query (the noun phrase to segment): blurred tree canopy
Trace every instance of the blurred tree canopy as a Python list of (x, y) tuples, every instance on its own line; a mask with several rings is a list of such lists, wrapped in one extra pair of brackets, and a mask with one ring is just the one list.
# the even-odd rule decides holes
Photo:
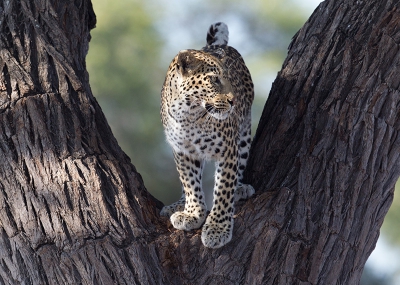
[[(284, 59), (290, 39), (302, 25), (308, 16), (304, 10), (292, 8), (296, 2), (292, 0), (278, 1), (269, 1), (268, 5), (263, 1), (229, 1), (225, 0), (213, 1), (188, 1), (184, 3), (177, 1), (155, 1), (126, 0), (118, 1), (94, 0), (93, 4), (97, 17), (97, 25), (92, 34), (87, 62), (92, 90), (103, 109), (119, 143), (142, 175), (148, 190), (165, 203), (171, 203), (180, 196), (180, 186), (170, 148), (165, 141), (159, 114), (160, 91), (169, 63), (179, 50), (189, 48), (199, 49), (204, 46), (207, 30), (210, 24), (217, 21), (224, 21), (229, 25), (231, 34), (230, 44), (241, 52), (251, 71), (256, 87), (256, 98), (253, 107), (253, 130), (255, 130), (271, 84)], [(290, 12), (291, 18), (285, 17)]]
[[(170, 148), (165, 142), (159, 114), (160, 100), (160, 91), (169, 63), (179, 50), (188, 48), (199, 49), (204, 46), (207, 30), (210, 24), (217, 21), (225, 21), (230, 29), (230, 45), (234, 46), (243, 56), (253, 76), (256, 96), (253, 106), (253, 131), (256, 128), (271, 85), (285, 57), (291, 38), (304, 23), (309, 16), (309, 11), (300, 5), (301, 1), (289, 0), (252, 1), (238, 0), (196, 0), (182, 2), (177, 0), (152, 0), (148, 1), (132, 0), (109, 1), (105, 0), (93, 0), (94, 9), (97, 16), (97, 27), (93, 30), (87, 62), (92, 90), (102, 107), (119, 143), (143, 177), (147, 189), (166, 204), (173, 202), (180, 196), (180, 186)], [(400, 185), (398, 182), (395, 200), (385, 220), (383, 229), (391, 241), (400, 244), (400, 200), (399, 195)]]
[(384, 232), (390, 241), (398, 246), (400, 246), (400, 180), (396, 183), (396, 187), (394, 199), (390, 209), (387, 215), (386, 215), (384, 223), (382, 228)]
[(143, 176), (149, 191), (162, 199), (162, 194), (157, 194), (157, 190), (161, 193), (167, 193), (166, 188), (171, 188), (168, 183), (172, 175), (164, 175), (163, 170), (173, 172), (173, 168), (161, 164), (159, 157), (166, 153), (167, 146), (163, 144), (164, 137), (159, 117), (159, 94), (162, 83), (163, 72), (159, 66), (160, 58), (163, 44), (154, 25), (154, 21), (146, 10), (142, 1), (118, 1), (94, 0), (93, 4), (97, 17), (97, 26), (92, 32), (92, 37), (87, 62), (92, 90), (103, 109), (119, 143)]

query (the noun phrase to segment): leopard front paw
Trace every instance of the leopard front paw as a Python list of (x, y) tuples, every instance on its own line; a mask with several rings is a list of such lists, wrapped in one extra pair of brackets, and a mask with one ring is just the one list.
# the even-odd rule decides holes
[(203, 225), (201, 239), (204, 246), (210, 248), (219, 248), (225, 245), (231, 240), (232, 236), (233, 226), (233, 222), (225, 222), (221, 224), (211, 222), (207, 222)]
[(169, 217), (176, 212), (181, 211), (183, 211), (185, 206), (185, 200), (181, 201), (180, 200), (170, 205), (166, 206), (165, 206), (161, 209), (160, 214), (162, 216)]
[(183, 211), (178, 211), (171, 215), (170, 219), (172, 224), (176, 229), (188, 231), (200, 228), (203, 223), (205, 219), (205, 211), (196, 215), (186, 213)]
[(247, 184), (243, 184), (239, 182), (236, 189), (235, 194), (235, 201), (239, 201), (241, 199), (246, 199), (252, 196), (255, 192), (254, 188), (251, 185)]

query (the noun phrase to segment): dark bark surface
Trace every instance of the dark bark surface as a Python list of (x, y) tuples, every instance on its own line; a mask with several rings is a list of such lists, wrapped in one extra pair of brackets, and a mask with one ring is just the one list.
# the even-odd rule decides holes
[(167, 219), (159, 217), (160, 203), (147, 192), (140, 176), (116, 142), (100, 108), (90, 91), (85, 63), (91, 29), (95, 24), (95, 17), (90, 1), (8, 0), (0, 4), (0, 284), (358, 284), (365, 262), (375, 245), (383, 219), (392, 201), (395, 182), (400, 173), (400, 98), (399, 93), (400, 75), (400, 8), (396, 1), (324, 1), (295, 37), (290, 47), (287, 58), (274, 84), (264, 110), (253, 145), (246, 178), (258, 191), (254, 198), (237, 205), (233, 240), (221, 249), (212, 250), (201, 246), (200, 231), (184, 232), (173, 229)]
[[(380, 227), (393, 199), (394, 185), (399, 175), (400, 119), (400, 67), (400, 12), (398, 1), (325, 1), (316, 11), (294, 38), (282, 69), (274, 83), (253, 143), (247, 178), (258, 190), (280, 189), (276, 195), (285, 195), (279, 192), (288, 191), (285, 211), (282, 215), (282, 222), (273, 226), (277, 233), (274, 265), (268, 260), (266, 266), (278, 266), (283, 270), (275, 276), (278, 280), (297, 278), (286, 284), (296, 284), (305, 281), (314, 284), (358, 284), (367, 257), (375, 247)], [(296, 262), (286, 268), (288, 252)]]
[(89, 31), (95, 24), (95, 16), (90, 1), (29, 1), (11, 0), (2, 2), (0, 10), (1, 49), (0, 116), (0, 284), (112, 284), (116, 281), (121, 284), (134, 284), (142, 281), (137, 261), (145, 250), (146, 242), (155, 233), (159, 218), (156, 213), (155, 200), (151, 198), (145, 189), (140, 176), (118, 145), (99, 106), (91, 93), (85, 63), (90, 36)]

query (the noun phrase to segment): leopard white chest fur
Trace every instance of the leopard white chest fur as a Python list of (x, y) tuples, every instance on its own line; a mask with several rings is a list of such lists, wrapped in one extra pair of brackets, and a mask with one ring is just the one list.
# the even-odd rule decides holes
[[(233, 48), (228, 45), (228, 27), (223, 23), (215, 23), (210, 28), (207, 35), (207, 45), (201, 50), (183, 50), (171, 61), (161, 93), (161, 116), (167, 140), (172, 147), (176, 165), (182, 185), (182, 196), (179, 201), (162, 209), (161, 215), (170, 216), (171, 222), (175, 228), (188, 231), (202, 226), (202, 242), (206, 247), (215, 248), (221, 247), (230, 241), (232, 236), (234, 201), (251, 196), (254, 192), (253, 187), (241, 183), (249, 152), (251, 140), (251, 106), (254, 95), (253, 85), (250, 74), (240, 54)], [(208, 216), (206, 216), (207, 210), (201, 184), (202, 171), (205, 160), (215, 160), (216, 166), (213, 206)]]

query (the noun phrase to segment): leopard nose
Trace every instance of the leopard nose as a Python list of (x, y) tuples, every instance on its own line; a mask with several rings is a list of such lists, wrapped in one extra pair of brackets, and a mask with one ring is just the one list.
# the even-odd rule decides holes
[(234, 99), (236, 99), (234, 94), (231, 92), (229, 92), (226, 96), (226, 98), (227, 102), (231, 105), (229, 106), (233, 106), (234, 105), (236, 100)]

